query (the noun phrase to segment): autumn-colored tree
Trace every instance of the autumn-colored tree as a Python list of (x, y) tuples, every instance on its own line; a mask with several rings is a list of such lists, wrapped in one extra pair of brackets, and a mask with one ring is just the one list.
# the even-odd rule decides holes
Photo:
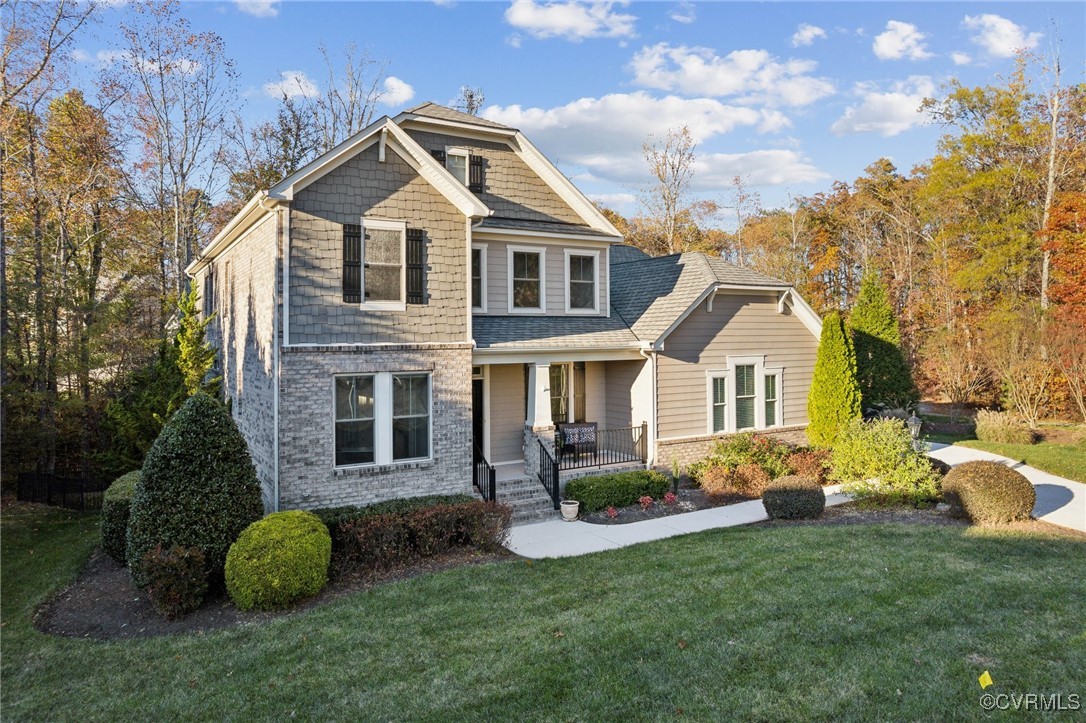
[(1054, 203), (1048, 224), (1041, 234), (1045, 250), (1051, 254), (1051, 281), (1049, 289), (1050, 299), (1062, 307), (1064, 315), (1086, 316), (1086, 192), (1075, 191), (1061, 194)]
[(1002, 307), (990, 313), (984, 323), (983, 352), (989, 367), (1002, 387), (1005, 408), (1016, 411), (1032, 428), (1036, 429), (1044, 406), (1049, 400), (1054, 373), (1053, 365), (1047, 357), (1044, 320), (1038, 304), (1018, 307)]

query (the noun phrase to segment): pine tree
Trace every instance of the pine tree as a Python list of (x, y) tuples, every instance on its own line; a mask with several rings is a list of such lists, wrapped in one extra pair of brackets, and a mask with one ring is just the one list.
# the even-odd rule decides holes
[(879, 405), (902, 408), (915, 404), (919, 397), (908, 365), (900, 348), (900, 334), (897, 321), (886, 291), (876, 273), (870, 271), (863, 277), (859, 294), (849, 320), (856, 357), (857, 377), (862, 397), (862, 409), (867, 410)]
[(856, 358), (851, 339), (847, 333), (843, 321), (837, 312), (832, 312), (824, 319), (808, 401), (808, 412), (809, 424), (807, 432), (810, 443), (819, 446), (832, 445), (841, 429), (851, 420), (861, 417), (861, 396), (856, 374)]
[(215, 351), (206, 340), (206, 328), (214, 317), (213, 313), (201, 321), (197, 311), (200, 298), (194, 280), (188, 292), (183, 294), (177, 306), (180, 316), (180, 328), (176, 339), (178, 347), (177, 364), (184, 378), (187, 397), (203, 391), (216, 397), (221, 377), (206, 379), (214, 363)]

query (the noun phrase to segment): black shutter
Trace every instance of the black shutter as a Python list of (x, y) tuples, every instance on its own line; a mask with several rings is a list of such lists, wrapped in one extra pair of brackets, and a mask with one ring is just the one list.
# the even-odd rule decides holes
[(204, 282), (204, 317), (207, 318), (211, 316), (214, 311), (214, 268), (209, 264)]
[(360, 224), (343, 224), (343, 270), (342, 287), (343, 301), (349, 303), (361, 303), (362, 273), (362, 229)]
[(440, 163), (444, 166), (446, 162), (446, 152), (443, 150), (431, 150), (432, 156)]
[(471, 155), (469, 159), (469, 190), (473, 192), (482, 192), (484, 189), (484, 158), (481, 156)]
[(406, 231), (406, 287), (407, 303), (418, 304), (425, 304), (425, 233), (423, 229), (409, 228)]

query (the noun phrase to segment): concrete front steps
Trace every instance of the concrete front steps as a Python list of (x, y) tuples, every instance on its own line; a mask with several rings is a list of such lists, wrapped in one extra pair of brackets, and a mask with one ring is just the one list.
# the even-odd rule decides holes
[(525, 476), (496, 481), (497, 502), (510, 506), (513, 510), (512, 525), (516, 526), (560, 518), (560, 513), (553, 509), (553, 503), (547, 491), (538, 480)]

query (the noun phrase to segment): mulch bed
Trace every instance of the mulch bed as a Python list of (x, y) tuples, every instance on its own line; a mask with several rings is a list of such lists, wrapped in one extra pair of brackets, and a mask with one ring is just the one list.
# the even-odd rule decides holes
[(155, 611), (146, 594), (133, 586), (126, 569), (97, 548), (75, 582), (58, 593), (40, 607), (35, 616), (35, 627), (45, 633), (66, 637), (104, 640), (145, 638), (176, 634), (201, 634), (238, 625), (258, 624), (319, 607), (345, 595), (379, 585), (463, 566), (509, 560), (518, 557), (511, 552), (487, 553), (464, 549), (429, 558), (408, 567), (368, 575), (338, 579), (332, 582), (318, 595), (287, 610), (270, 612), (244, 612), (234, 606), (222, 588), (210, 591), (201, 608), (180, 620), (168, 621)]
[(719, 495), (707, 495), (702, 489), (683, 484), (678, 490), (676, 504), (668, 505), (657, 499), (652, 506), (645, 510), (639, 505), (635, 505), (619, 508), (617, 517), (611, 518), (604, 509), (587, 515), (582, 515), (579, 520), (593, 524), (610, 525), (626, 524), (727, 505), (756, 499), (737, 494)]

